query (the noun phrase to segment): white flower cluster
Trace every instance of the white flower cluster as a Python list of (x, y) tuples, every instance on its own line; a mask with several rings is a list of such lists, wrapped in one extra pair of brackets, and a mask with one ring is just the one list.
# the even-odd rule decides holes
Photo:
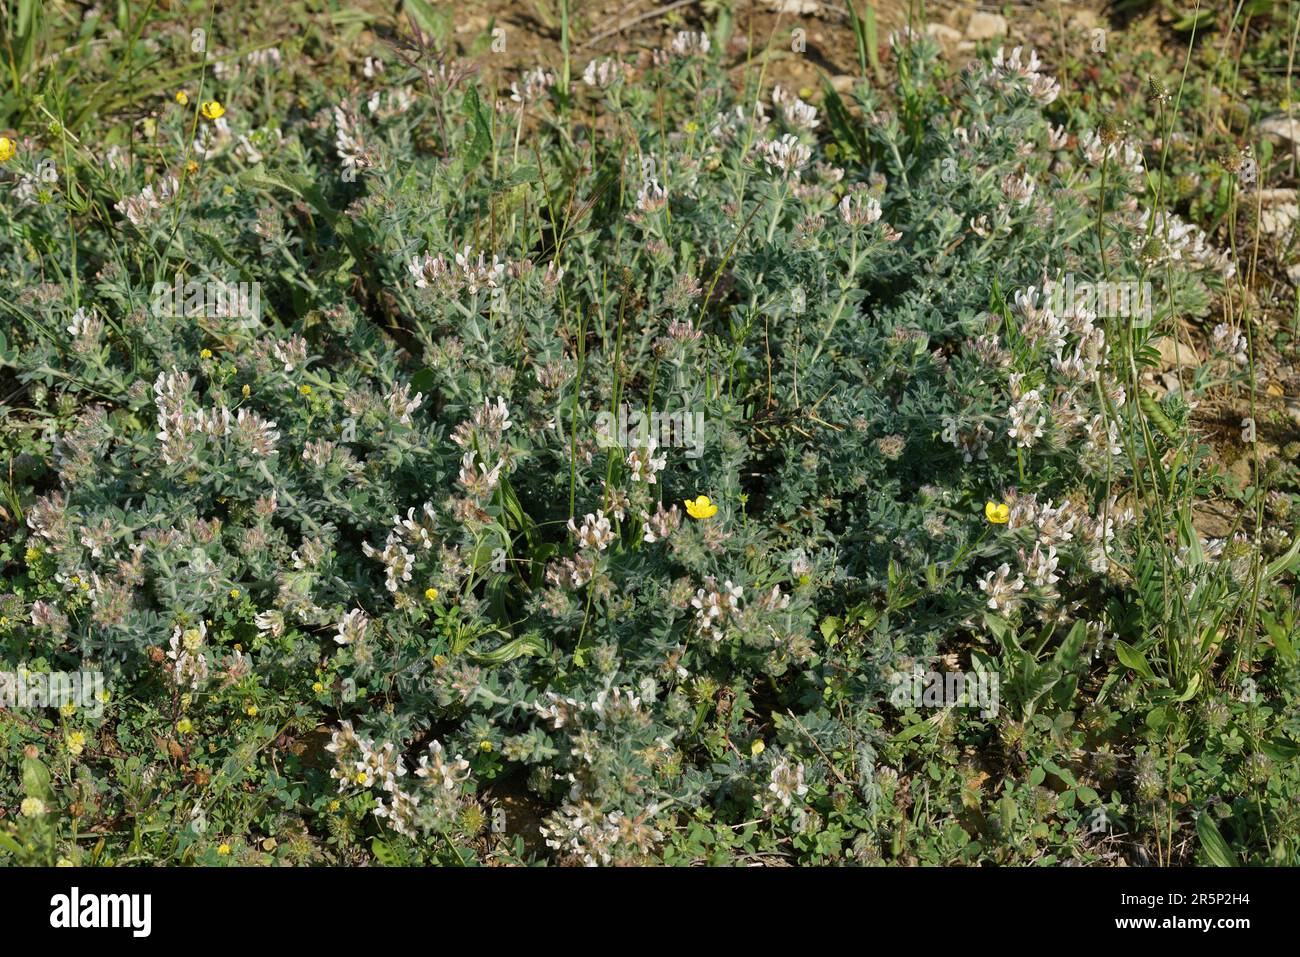
[(235, 414), (224, 405), (215, 409), (186, 411), (185, 406), (190, 391), (190, 378), (187, 372), (159, 373), (154, 386), (158, 428), (157, 437), (162, 446), (162, 458), (168, 464), (175, 465), (188, 460), (197, 447), (195, 437), (219, 438), (230, 437), (256, 457), (265, 459), (277, 454), (276, 445), (280, 437), (276, 422), (267, 420), (243, 406)]
[(602, 58), (588, 63), (583, 73), (583, 80), (586, 85), (602, 89), (607, 89), (614, 85), (625, 74), (625, 66), (615, 58)]
[(811, 159), (811, 147), (801, 142), (792, 134), (787, 133), (778, 139), (766, 139), (757, 143), (756, 147), (763, 159), (773, 172), (785, 179), (798, 180), (803, 169)]
[(467, 244), (450, 262), (441, 254), (434, 256), (430, 253), (415, 256), (408, 262), (408, 271), (413, 278), (415, 287), (419, 289), (434, 287), (451, 296), (463, 291), (472, 296), (485, 289), (490, 292), (504, 287), (507, 276), (508, 263), (502, 261), (494, 254), (489, 262), (482, 250), (475, 257), (472, 245)]
[(714, 579), (710, 577), (705, 579), (705, 588), (698, 589), (695, 596), (691, 599), (691, 604), (696, 610), (696, 625), (701, 635), (715, 642), (720, 642), (724, 636), (727, 623), (739, 613), (743, 590), (741, 586), (735, 585), (727, 579), (719, 590)]
[(549, 816), (540, 830), (548, 846), (588, 866), (608, 865), (622, 859), (636, 860), (648, 856), (663, 839), (663, 834), (650, 823), (658, 808), (652, 806), (633, 818), (618, 810), (602, 814), (598, 807), (585, 800), (571, 801)]
[(1029, 94), (1043, 106), (1049, 105), (1057, 99), (1060, 93), (1060, 84), (1056, 79), (1041, 72), (1042, 65), (1035, 51), (1030, 49), (1026, 55), (1023, 46), (1016, 46), (1008, 54), (999, 46), (991, 62), (991, 74), (1000, 85), (1024, 84)]
[(167, 658), (172, 662), (171, 669), (173, 680), (178, 686), (196, 690), (207, 680), (209, 673), (208, 659), (203, 649), (207, 634), (206, 624), (203, 620), (199, 620), (196, 627), (183, 630), (178, 624), (174, 629)]
[(541, 66), (529, 71), (525, 72), (518, 81), (511, 84), (511, 94), (510, 99), (522, 106), (540, 99), (548, 89), (555, 85), (556, 79), (554, 74), (545, 70)]
[(580, 548), (587, 548), (602, 551), (616, 538), (609, 520), (602, 509), (598, 509), (595, 514), (588, 513), (584, 517), (581, 526), (576, 526), (572, 517), (568, 521), (567, 526), (570, 532), (576, 539)]
[(124, 215), (135, 227), (142, 228), (153, 220), (158, 211), (176, 198), (179, 193), (179, 183), (175, 176), (168, 175), (160, 178), (156, 184), (148, 185), (137, 195), (125, 198), (115, 205), (115, 209)]
[[(338, 783), (339, 794), (362, 789), (380, 791), (373, 813), (400, 834), (415, 839), (423, 831), (445, 827), (454, 817), (459, 807), (460, 791), (469, 774), (469, 763), (460, 755), (450, 759), (440, 741), (432, 741), (414, 773), (423, 786), (419, 795), (401, 788), (401, 779), (407, 775), (405, 763), (390, 742), (376, 748), (373, 742), (355, 732), (351, 723), (345, 720), (333, 734), (326, 750), (334, 754), (335, 764), (329, 773)], [(424, 811), (420, 811), (422, 800), (426, 801)]]

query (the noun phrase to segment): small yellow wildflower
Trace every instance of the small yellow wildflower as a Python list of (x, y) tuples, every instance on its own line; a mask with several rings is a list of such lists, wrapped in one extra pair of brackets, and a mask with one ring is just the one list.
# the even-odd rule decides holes
[(204, 118), (210, 120), (216, 120), (222, 117), (226, 113), (225, 109), (219, 101), (211, 100), (203, 103), (201, 107), (201, 113)]
[(198, 172), (199, 168), (198, 162), (194, 160), (189, 160), (186, 165), (186, 171), (190, 174), (194, 174)]
[(323, 682), (317, 681), (312, 684), (312, 688), (313, 692), (319, 694), (324, 691), (324, 687)]
[(984, 512), (987, 519), (990, 523), (997, 524), (1006, 524), (1009, 520), (1009, 506), (1004, 503), (997, 503), (990, 501), (986, 503)]
[(192, 730), (192, 722), (187, 718), (181, 718), (176, 724), (176, 729), (179, 734), (189, 734)]
[(56, 863), (56, 867), (73, 867), (76, 865), (71, 860), (65, 857), (60, 857)]
[(200, 351), (200, 359), (210, 359), (214, 356), (210, 349), (205, 348)]
[(65, 739), (65, 744), (69, 753), (74, 756), (79, 756), (84, 750), (86, 742), (86, 737), (84, 733), (79, 731), (73, 731), (68, 734)]
[(436, 588), (431, 587), (425, 590), (425, 595), (426, 599), (432, 602), (437, 600), (439, 593)]
[(241, 594), (240, 590), (237, 588), (232, 588), (229, 592), (229, 596), (233, 599), (238, 599)]
[(175, 99), (178, 104), (185, 106), (189, 104), (189, 98), (187, 92), (183, 90), (178, 90), (175, 95)]
[(694, 519), (701, 520), (710, 518), (716, 514), (718, 510), (717, 506), (713, 504), (707, 495), (699, 495), (695, 500), (684, 500), (687, 513)]
[(751, 746), (751, 755), (756, 757), (762, 753), (765, 749), (765, 743), (760, 739), (756, 739)]
[(366, 771), (362, 770), (357, 772), (356, 779), (356, 783), (364, 786), (368, 783), (369, 777)]
[(331, 813), (336, 812), (341, 808), (341, 802), (336, 799), (330, 802), (328, 809)]
[(76, 705), (70, 701), (61, 706), (59, 710), (61, 715), (66, 718), (72, 717), (75, 713), (76, 709)]
[(41, 799), (33, 797), (28, 797), (21, 802), (20, 809), (21, 814), (25, 817), (32, 818), (43, 816), (46, 812), (46, 806)]
[(251, 394), (251, 390), (250, 385), (246, 384), (242, 386), (241, 393), (244, 398), (248, 398)]
[(223, 843), (218, 846), (217, 851), (218, 855), (227, 856), (231, 853), (231, 846), (227, 843)]
[(492, 741), (486, 740), (481, 741), (479, 746), (481, 751), (485, 753), (490, 753), (493, 749)]
[(255, 717), (259, 712), (259, 708), (255, 705), (249, 705), (245, 710), (246, 714), (251, 717)]
[(7, 137), (0, 137), (0, 162), (7, 162), (13, 158), (16, 153), (16, 143)]
[(307, 396), (311, 395), (313, 390), (311, 386), (307, 384), (304, 384), (299, 387), (299, 391), (302, 395)]

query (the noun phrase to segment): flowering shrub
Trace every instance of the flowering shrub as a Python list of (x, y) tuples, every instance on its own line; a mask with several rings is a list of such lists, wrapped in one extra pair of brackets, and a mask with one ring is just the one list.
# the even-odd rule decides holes
[[(927, 38), (896, 37), (898, 90), (859, 84), (847, 102), (828, 87), (817, 105), (779, 85), (732, 87), (703, 34), (686, 31), (639, 61), (594, 58), (567, 91), (548, 69), (523, 72), (494, 103), (461, 65), (374, 57), (346, 91), (315, 90), (292, 109), (262, 101), (278, 61), (231, 61), (213, 98), (178, 97), (150, 120), (149, 149), (79, 141), (58, 127), (24, 137), (7, 165), (4, 299), (12, 304), (2, 359), (26, 397), (7, 550), (3, 655), (11, 669), (97, 668), (109, 676), (104, 712), (67, 711), (68, 752), (94, 738), (93, 757), (54, 782), (33, 747), (23, 759), (35, 855), (69, 856), (56, 819), (136, 813), (165, 774), (182, 774), (159, 809), (186, 827), (159, 855), (208, 862), (275, 852), (278, 833), (294, 860), (465, 861), (483, 853), (482, 833), (518, 840), (503, 853), (584, 865), (736, 858), (779, 851), (800, 860), (873, 859), (891, 842), (900, 808), (900, 746), (934, 723), (889, 727), (889, 695), (899, 678), (953, 655), (1012, 684), (1001, 717), (970, 721), (1013, 750), (1049, 692), (1062, 710), (1113, 654), (1177, 698), (1212, 677), (1200, 638), (1192, 661), (1150, 651), (1153, 588), (1171, 617), (1203, 619), (1260, 567), (1184, 522), (1171, 534), (1155, 502), (1192, 483), (1204, 451), (1183, 441), (1192, 408), (1182, 392), (1155, 399), (1136, 378), (1176, 316), (1203, 315), (1235, 272), (1212, 237), (1151, 204), (1143, 147), (1066, 109), (1051, 70), (1028, 48), (1006, 48), (954, 75)], [(691, 449), (674, 428), (613, 436), (599, 424), (624, 406), (703, 422)], [(1146, 316), (1115, 315), (1065, 291), (1077, 281), (1145, 287)], [(1243, 376), (1244, 334), (1228, 322), (1212, 333), (1219, 382)]]

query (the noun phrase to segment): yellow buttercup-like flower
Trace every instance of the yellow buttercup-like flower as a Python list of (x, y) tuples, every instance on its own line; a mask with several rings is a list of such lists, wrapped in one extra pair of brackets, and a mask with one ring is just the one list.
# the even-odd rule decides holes
[(203, 117), (209, 120), (215, 120), (220, 118), (226, 113), (225, 109), (219, 101), (213, 100), (202, 103), (200, 111)]
[(13, 158), (16, 153), (16, 143), (7, 137), (0, 137), (0, 162), (6, 162)]
[(710, 518), (717, 513), (718, 509), (706, 495), (701, 495), (693, 500), (684, 500), (687, 513), (694, 519), (701, 520)]
[(985, 515), (988, 521), (994, 524), (1006, 524), (1009, 520), (1009, 506), (1004, 503), (997, 503), (990, 501), (985, 504)]
[(431, 601), (436, 601), (439, 595), (437, 588), (429, 587), (424, 593), (427, 600)]
[(189, 99), (187, 92), (182, 89), (175, 94), (175, 99), (177, 103), (183, 106), (188, 105)]

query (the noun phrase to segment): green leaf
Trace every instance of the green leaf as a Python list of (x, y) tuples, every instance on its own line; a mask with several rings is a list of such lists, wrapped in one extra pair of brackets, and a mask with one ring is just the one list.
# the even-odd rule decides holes
[(490, 664), (501, 664), (522, 656), (544, 655), (547, 651), (546, 644), (536, 632), (530, 632), (503, 645), (491, 651), (482, 653), (470, 652), (470, 656), (477, 661)]
[(1237, 863), (1227, 843), (1208, 813), (1203, 811), (1197, 815), (1196, 826), (1197, 833), (1207, 857), (1212, 865), (1219, 867), (1235, 867)]
[(49, 801), (52, 795), (51, 788), (51, 776), (49, 770), (36, 758), (24, 758), (22, 764), (22, 781), (24, 792), (27, 796)]
[(1144, 654), (1122, 640), (1116, 638), (1115, 645), (1116, 654), (1121, 663), (1150, 680), (1155, 680), (1155, 675)]
[(469, 86), (463, 100), (463, 112), (473, 134), (468, 140), (463, 155), (464, 171), (467, 176), (483, 163), (493, 148), (491, 126), (475, 86)]

